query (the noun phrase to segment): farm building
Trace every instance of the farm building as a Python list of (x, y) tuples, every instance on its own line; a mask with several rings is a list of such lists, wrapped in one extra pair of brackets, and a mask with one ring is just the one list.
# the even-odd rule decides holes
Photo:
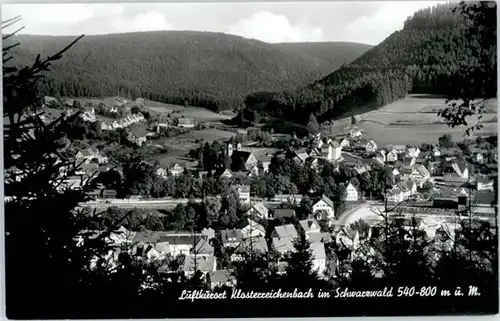
[(195, 122), (193, 118), (179, 118), (178, 121), (178, 125), (179, 127), (188, 128), (194, 128), (195, 126)]

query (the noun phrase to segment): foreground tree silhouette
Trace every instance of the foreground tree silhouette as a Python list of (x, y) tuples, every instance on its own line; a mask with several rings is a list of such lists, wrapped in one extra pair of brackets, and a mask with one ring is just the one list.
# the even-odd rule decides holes
[(294, 243), (294, 250), (290, 255), (287, 268), (286, 269), (286, 276), (284, 279), (284, 287), (291, 289), (296, 288), (300, 290), (307, 291), (309, 288), (318, 289), (320, 284), (318, 273), (314, 268), (313, 257), (313, 252), (311, 248), (311, 243), (306, 238), (305, 233), (301, 232)]
[[(19, 44), (11, 42), (14, 33), (4, 35), (3, 67), (4, 164), (5, 178), (6, 280), (7, 314), (9, 318), (59, 318), (120, 316), (117, 310), (118, 302), (134, 300), (140, 295), (144, 276), (144, 268), (123, 256), (117, 267), (101, 264), (93, 269), (91, 262), (93, 258), (103, 257), (110, 249), (104, 240), (116, 226), (96, 238), (90, 238), (91, 233), (85, 232), (91, 225), (91, 215), (84, 215), (75, 209), (79, 203), (87, 199), (86, 193), (94, 187), (92, 180), (85, 181), (81, 190), (73, 190), (64, 185), (66, 174), (80, 165), (63, 157), (61, 152), (64, 148), (65, 124), (79, 117), (78, 113), (68, 118), (62, 116), (46, 125), (41, 119), (43, 99), (37, 92), (38, 84), (53, 62), (59, 60), (82, 36), (78, 38), (54, 55), (42, 60), (39, 55), (33, 64), (20, 69), (8, 66), (11, 51)], [(2, 23), (2, 31), (17, 22), (19, 17)], [(132, 306), (123, 308), (121, 317), (127, 317)], [(82, 242), (76, 243), (78, 237)]]
[[(454, 95), (450, 95), (446, 101), (449, 106), (438, 113), (450, 127), (467, 126), (466, 134), (470, 135), (474, 130), (482, 129), (480, 122), (485, 106), (485, 99), (497, 96), (497, 32), (496, 3), (492, 1), (462, 1), (454, 10), (460, 13), (467, 22), (464, 33), (467, 53), (471, 59), (467, 62), (461, 61), (458, 70), (451, 79), (452, 87), (455, 91)], [(470, 123), (471, 115), (479, 115), (479, 121), (475, 124)]]

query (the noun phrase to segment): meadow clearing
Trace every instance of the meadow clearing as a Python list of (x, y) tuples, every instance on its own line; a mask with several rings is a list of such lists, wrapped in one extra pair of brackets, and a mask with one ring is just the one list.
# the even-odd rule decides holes
[[(438, 110), (446, 107), (445, 98), (430, 98), (419, 95), (409, 95), (409, 96), (376, 110), (357, 115), (356, 116), (357, 121), (356, 126), (362, 129), (366, 137), (373, 139), (381, 146), (392, 144), (408, 144), (437, 143), (438, 138), (446, 133), (451, 134), (454, 140), (459, 141), (465, 138), (465, 131), (466, 127), (463, 126), (452, 128), (443, 123), (442, 119), (437, 114)], [(484, 127), (480, 130), (475, 132), (472, 136), (485, 135), (483, 136), (495, 135), (498, 133), (496, 108), (497, 100), (494, 99), (487, 102), (485, 111), (481, 123)], [(350, 124), (352, 118), (346, 117), (347, 118), (335, 120), (335, 135), (345, 131)], [(469, 118), (470, 127), (477, 122), (477, 115)]]
[(146, 100), (144, 104), (145, 108), (153, 111), (159, 113), (174, 113), (179, 116), (183, 116), (187, 118), (194, 118), (197, 122), (216, 121), (225, 120), (231, 118), (231, 116), (226, 114), (216, 113), (210, 110), (204, 108), (198, 107), (187, 107), (176, 105), (168, 104), (152, 101)]

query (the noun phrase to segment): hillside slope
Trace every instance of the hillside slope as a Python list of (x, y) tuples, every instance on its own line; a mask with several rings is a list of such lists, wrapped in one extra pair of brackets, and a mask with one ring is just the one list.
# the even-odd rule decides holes
[[(217, 111), (225, 109), (242, 107), (244, 98), (250, 93), (264, 91), (294, 90), (326, 75), (343, 65), (352, 61), (368, 50), (370, 46), (354, 43), (335, 43), (313, 44), (314, 48), (307, 50), (308, 45), (292, 46), (285, 44), (272, 44), (220, 33), (181, 31), (166, 31), (92, 36), (86, 36), (64, 55), (62, 60), (53, 65), (48, 79), (44, 83), (43, 92), (48, 95), (75, 96), (103, 96), (120, 94), (130, 96), (142, 96), (149, 99), (168, 103), (183, 104), (187, 101), (190, 105), (206, 107)], [(33, 36), (21, 35), (13, 39), (21, 43), (14, 54), (16, 64), (26, 64), (32, 62), (36, 54), (49, 55), (68, 44), (74, 37)]]
[[(465, 30), (473, 23), (458, 12), (453, 11), (454, 4), (447, 4), (419, 11), (406, 21), (402, 30), (395, 32), (379, 44), (348, 65), (342, 67), (331, 74), (299, 90), (279, 93), (251, 94), (246, 100), (248, 109), (279, 118), (283, 118), (300, 123), (307, 122), (311, 113), (316, 113), (320, 121), (377, 108), (404, 97), (410, 92), (417, 93), (447, 94), (454, 93), (457, 87), (456, 81), (465, 81), (456, 77), (461, 67), (466, 66), (472, 69), (478, 64), (473, 55), (469, 54), (470, 50), (476, 50), (465, 35)], [(496, 83), (488, 83), (488, 94), (495, 95)], [(495, 65), (488, 66), (496, 72), (496, 58), (492, 56)], [(488, 49), (496, 53), (496, 46)], [(494, 13), (496, 8), (490, 9)]]

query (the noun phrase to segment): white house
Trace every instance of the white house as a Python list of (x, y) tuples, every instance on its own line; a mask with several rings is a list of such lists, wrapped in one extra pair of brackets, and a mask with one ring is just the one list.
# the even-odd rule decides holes
[(185, 169), (180, 165), (176, 163), (176, 164), (169, 169), (169, 173), (173, 176), (178, 176), (184, 173)]
[(374, 140), (371, 140), (367, 143), (365, 148), (367, 152), (375, 152), (377, 149), (377, 145)]
[(313, 269), (316, 270), (319, 276), (322, 277), (326, 269), (326, 254), (325, 250), (324, 243), (312, 243), (311, 246), (313, 261)]
[(188, 128), (194, 128), (195, 126), (195, 122), (193, 118), (179, 118), (178, 121), (178, 125), (179, 127)]
[(375, 158), (381, 162), (381, 163), (385, 163), (387, 161), (386, 152), (384, 150), (380, 150), (376, 152), (376, 154)]
[(163, 168), (159, 168), (156, 170), (156, 174), (160, 177), (166, 179), (167, 177), (168, 171)]
[(440, 157), (442, 154), (440, 149), (436, 146), (434, 146), (432, 151), (432, 155), (435, 157)]
[(334, 204), (329, 198), (324, 195), (322, 195), (321, 199), (320, 199), (315, 203), (313, 204), (312, 209), (312, 210), (315, 215), (317, 212), (326, 212), (327, 216), (326, 219), (329, 220), (329, 221), (335, 219)]
[(398, 154), (397, 150), (393, 149), (392, 149), (387, 153), (386, 157), (386, 161), (389, 162), (396, 162), (398, 159)]
[(416, 158), (418, 157), (420, 153), (420, 149), (417, 147), (412, 147), (407, 150), (407, 156), (412, 158)]
[(250, 219), (247, 219), (246, 225), (241, 230), (243, 240), (244, 239), (250, 238), (259, 237), (259, 236), (264, 237), (266, 234), (265, 228), (260, 224)]
[(309, 156), (306, 152), (302, 152), (300, 153), (296, 153), (296, 157), (295, 155), (294, 160), (297, 164), (304, 164)]
[(280, 226), (276, 226), (271, 236), (276, 237), (280, 239), (287, 238), (289, 238), (293, 240), (298, 237), (298, 235), (297, 231), (294, 226), (295, 225), (289, 224), (288, 224)]
[(397, 168), (393, 168), (392, 173), (393, 176), (395, 177), (400, 175), (400, 172)]
[(358, 201), (359, 197), (359, 194), (357, 189), (350, 181), (346, 189), (346, 196), (345, 200), (348, 201)]
[(222, 242), (224, 247), (230, 247), (234, 248), (238, 246), (241, 242), (243, 239), (243, 235), (241, 230), (239, 229), (234, 229), (230, 230), (222, 230), (221, 232), (221, 236)]
[(476, 180), (476, 189), (479, 191), (487, 190), (494, 191), (494, 181), (490, 179), (487, 177), (476, 177), (475, 182)]
[(341, 139), (340, 144), (341, 148), (348, 147), (350, 147), (350, 143), (347, 137), (345, 137)]
[(387, 199), (388, 203), (398, 203), (402, 202), (417, 193), (417, 185), (412, 181), (405, 181), (399, 183), (395, 186), (392, 189), (388, 194)]
[(410, 180), (417, 181), (424, 181), (430, 179), (431, 175), (429, 171), (424, 165), (420, 164), (418, 165), (416, 165), (412, 170), (409, 176)]

